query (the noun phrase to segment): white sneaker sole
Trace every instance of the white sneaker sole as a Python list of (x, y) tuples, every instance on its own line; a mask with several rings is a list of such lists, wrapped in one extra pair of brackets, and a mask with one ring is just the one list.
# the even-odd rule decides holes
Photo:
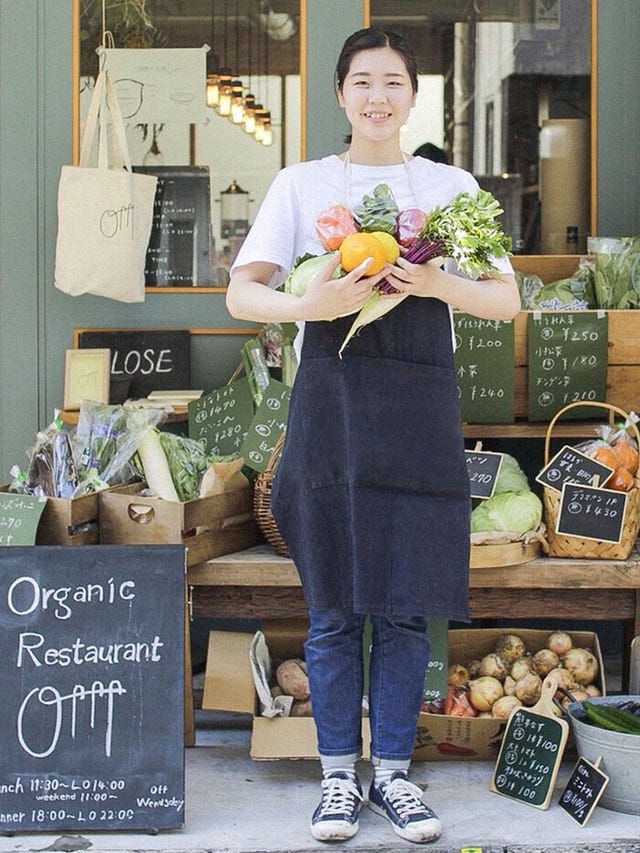
[(416, 843), (425, 843), (437, 840), (440, 836), (442, 832), (442, 826), (441, 821), (437, 818), (431, 818), (421, 822), (420, 825), (411, 826), (404, 828), (397, 825), (390, 819), (387, 813), (384, 809), (373, 802), (369, 801), (369, 808), (377, 814), (387, 819), (398, 836), (406, 840)]
[(320, 841), (331, 842), (337, 842), (347, 840), (355, 836), (359, 829), (359, 822), (351, 824), (341, 821), (322, 821), (315, 824), (311, 824), (310, 829), (313, 838)]

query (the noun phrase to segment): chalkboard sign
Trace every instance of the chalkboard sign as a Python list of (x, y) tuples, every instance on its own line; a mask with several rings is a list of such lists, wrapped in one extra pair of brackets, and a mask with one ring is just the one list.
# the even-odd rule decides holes
[[(606, 311), (577, 311), (573, 312), (533, 312), (528, 319), (528, 420), (533, 421), (549, 421), (559, 409), (572, 402), (596, 402), (605, 400), (608, 356), (608, 321)], [(567, 413), (568, 418), (592, 418), (598, 410), (585, 406), (576, 408)]]
[(487, 320), (456, 312), (454, 316), (456, 347), (455, 359), (461, 411), (463, 421), (479, 423), (508, 423), (514, 421), (514, 330), (512, 321)]
[(0, 492), (0, 546), (34, 545), (39, 521), (46, 504), (46, 498), (40, 498), (30, 495)]
[(279, 436), (286, 427), (291, 389), (292, 388), (272, 378), (264, 393), (263, 398), (255, 413), (240, 451), (247, 466), (260, 473), (265, 470)]
[(448, 619), (440, 617), (429, 617), (427, 631), (430, 649), (430, 656), (426, 671), (423, 692), (423, 697), (428, 703), (447, 696), (448, 685), (448, 663), (449, 657), (448, 634)]
[(517, 707), (509, 717), (490, 786), (492, 791), (541, 809), (548, 808), (568, 735), (568, 722), (554, 715), (553, 697), (557, 689), (557, 680), (548, 676), (543, 683), (541, 699), (531, 708)]
[(558, 802), (560, 806), (575, 820), (581, 825), (585, 825), (604, 791), (609, 780), (608, 776), (599, 769), (600, 758), (593, 764), (580, 756), (575, 766)]
[(500, 453), (476, 450), (464, 450), (471, 490), (471, 498), (488, 498), (493, 495), (504, 456)]
[(212, 286), (212, 253), (210, 183), (209, 168), (204, 166), (162, 166), (156, 167), (134, 166), (132, 170), (154, 175), (158, 178), (155, 198), (152, 228), (146, 256), (145, 273), (145, 286)]
[(110, 403), (121, 403), (128, 398), (143, 398), (155, 390), (174, 390), (190, 388), (190, 334), (188, 330), (154, 329), (93, 329), (81, 331), (78, 336), (78, 348), (108, 348), (111, 352), (110, 379)]
[(617, 543), (621, 542), (622, 530), (628, 496), (626, 492), (580, 485), (581, 484), (565, 483), (562, 489), (556, 525), (556, 533), (587, 539)]
[(561, 491), (565, 482), (576, 483), (587, 485), (592, 485), (595, 476), (599, 478), (598, 485), (603, 485), (613, 472), (614, 469), (602, 464), (569, 445), (565, 445), (561, 449), (540, 472), (536, 478), (538, 482), (557, 491)]
[(215, 390), (188, 405), (189, 437), (204, 441), (207, 451), (223, 455), (239, 452), (254, 415), (254, 406), (250, 387), (247, 379), (243, 378)]
[(44, 546), (0, 549), (0, 665), (2, 676), (0, 795), (1, 831), (177, 829), (184, 824), (184, 605), (185, 552), (183, 546)]

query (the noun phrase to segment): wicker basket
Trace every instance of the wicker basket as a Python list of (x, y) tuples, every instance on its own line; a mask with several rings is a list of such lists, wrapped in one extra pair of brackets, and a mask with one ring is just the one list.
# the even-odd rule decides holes
[(286, 545), (274, 520), (271, 507), (271, 497), (274, 472), (284, 441), (285, 433), (283, 432), (278, 438), (264, 472), (259, 474), (254, 483), (253, 509), (256, 521), (265, 539), (276, 551), (281, 556), (290, 557), (289, 553)]
[[(619, 543), (588, 539), (556, 533), (556, 527), (560, 505), (561, 493), (548, 487), (544, 487), (543, 500), (548, 543), (545, 549), (550, 556), (575, 558), (626, 559), (634, 546), (640, 527), (640, 480), (636, 470), (635, 485), (627, 494), (628, 495), (621, 533), (621, 538)], [(610, 410), (610, 416), (612, 421), (614, 413), (623, 416), (633, 429), (640, 448), (640, 434), (635, 424), (625, 411), (607, 403), (592, 403), (574, 402), (559, 410), (550, 422), (546, 434), (544, 452), (544, 464), (548, 464), (550, 457), (549, 448), (552, 430), (559, 417), (568, 410), (578, 406), (602, 407)]]

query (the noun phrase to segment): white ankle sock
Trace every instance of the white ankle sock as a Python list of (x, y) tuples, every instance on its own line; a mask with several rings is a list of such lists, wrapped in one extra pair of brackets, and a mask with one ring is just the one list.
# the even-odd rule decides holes
[(329, 775), (338, 772), (344, 773), (354, 782), (356, 778), (355, 761), (349, 761), (348, 756), (346, 761), (343, 757), (334, 757), (326, 759), (322, 756), (321, 761), (323, 777), (325, 778)]
[(393, 774), (399, 771), (406, 774), (407, 771), (405, 767), (394, 767), (392, 768), (375, 766), (374, 771), (374, 778), (373, 782), (375, 787), (378, 788), (382, 785), (387, 784), (391, 781)]

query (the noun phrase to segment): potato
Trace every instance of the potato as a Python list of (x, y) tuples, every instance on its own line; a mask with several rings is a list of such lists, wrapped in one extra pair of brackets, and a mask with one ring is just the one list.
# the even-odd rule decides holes
[(290, 717), (311, 717), (312, 715), (311, 699), (301, 700), (295, 700), (295, 698), (290, 711)]
[(288, 659), (279, 664), (276, 670), (276, 681), (285, 693), (299, 700), (304, 700), (308, 699), (310, 694), (308, 677), (302, 665), (304, 662), (299, 659)]

